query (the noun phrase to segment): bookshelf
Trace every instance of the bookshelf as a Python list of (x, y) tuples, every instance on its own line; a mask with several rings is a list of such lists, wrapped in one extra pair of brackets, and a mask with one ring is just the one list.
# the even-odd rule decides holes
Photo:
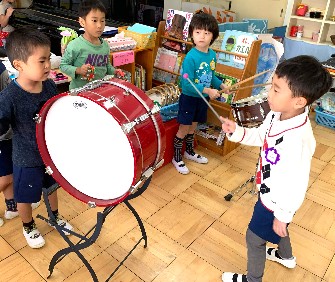
[[(127, 64), (117, 67), (125, 70), (131, 73), (131, 83), (135, 84), (134, 83), (135, 71), (135, 64), (138, 64), (143, 66), (146, 71), (146, 90), (148, 90), (152, 88), (152, 78), (154, 59), (154, 48), (136, 48), (134, 51), (134, 62), (129, 64)], [(111, 52), (110, 54), (110, 58), (112, 65), (113, 63), (113, 53), (115, 52)]]
[[(242, 55), (218, 49), (213, 49), (214, 51), (226, 53), (232, 55), (236, 55), (240, 57), (244, 57), (246, 61), (243, 69), (239, 69), (221, 64), (218, 63), (216, 67), (216, 71), (230, 76), (235, 77), (241, 81), (255, 75), (257, 66), (258, 58), (261, 46), (261, 40), (255, 40), (252, 44), (248, 55)], [(227, 154), (239, 146), (239, 143), (234, 143), (225, 138), (222, 146), (216, 145), (216, 140), (207, 139), (196, 134), (197, 143), (202, 146), (221, 155), (225, 155)], [(178, 42), (185, 43), (192, 46), (192, 42), (188, 42), (164, 36), (165, 21), (161, 21), (158, 28), (154, 53), (154, 57), (155, 59), (158, 48), (162, 46), (162, 39), (166, 38), (167, 39)], [(222, 116), (227, 117), (234, 120), (230, 105), (222, 102), (211, 100), (210, 102), (214, 109)], [(251, 96), (252, 88), (237, 90), (235, 96), (234, 101), (236, 101)], [(214, 114), (208, 108), (207, 117), (207, 122), (216, 125), (221, 126), (220, 122)], [(242, 85), (245, 86), (254, 85), (253, 80), (251, 80)], [(162, 82), (157, 81), (153, 81), (153, 85), (158, 85)], [(164, 71), (178, 75), (181, 74), (164, 70)], [(182, 61), (185, 55), (183, 54), (179, 54), (182, 56)]]

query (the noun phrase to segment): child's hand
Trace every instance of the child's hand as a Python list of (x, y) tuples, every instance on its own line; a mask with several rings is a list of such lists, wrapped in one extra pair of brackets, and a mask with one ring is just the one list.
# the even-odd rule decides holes
[(76, 71), (76, 73), (82, 76), (86, 76), (91, 68), (91, 65), (89, 64), (84, 64), (86, 65), (82, 65), (82, 66), (77, 68)]
[(207, 88), (205, 93), (209, 95), (210, 99), (214, 100), (215, 99), (221, 96), (220, 95), (220, 94), (217, 89)]
[(220, 85), (220, 87), (223, 91), (224, 89), (224, 93), (229, 94), (230, 91), (228, 91), (230, 90), (225, 88), (229, 87), (223, 83)]
[(118, 78), (124, 78), (125, 77), (125, 73), (121, 70), (123, 69), (115, 69), (114, 75)]
[(276, 218), (274, 218), (273, 225), (273, 229), (275, 233), (281, 237), (285, 237), (288, 236), (287, 229), (287, 223), (282, 222), (280, 221)]
[(7, 7), (6, 14), (9, 18), (13, 13), (14, 11), (14, 8), (13, 7), (9, 7), (8, 9)]
[(236, 124), (235, 122), (221, 116), (220, 115), (220, 119), (222, 123), (222, 128), (224, 132), (229, 133), (234, 133), (236, 129)]

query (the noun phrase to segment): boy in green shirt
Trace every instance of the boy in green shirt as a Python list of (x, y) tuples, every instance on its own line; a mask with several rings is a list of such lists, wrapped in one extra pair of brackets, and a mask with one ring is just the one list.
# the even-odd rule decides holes
[(101, 38), (103, 32), (105, 27), (105, 20), (106, 10), (104, 6), (100, 1), (92, 0), (82, 1), (79, 10), (79, 24), (85, 29), (85, 33), (72, 41), (68, 44), (63, 55), (60, 66), (60, 70), (72, 78), (69, 89), (83, 87), (89, 80), (82, 79), (89, 74), (93, 65), (94, 68), (94, 80), (101, 79), (107, 75), (111, 75), (115, 74), (115, 70), (110, 61), (110, 48), (107, 42)]

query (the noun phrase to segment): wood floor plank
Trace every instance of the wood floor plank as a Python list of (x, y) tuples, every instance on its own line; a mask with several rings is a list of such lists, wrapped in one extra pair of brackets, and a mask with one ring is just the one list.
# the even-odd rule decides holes
[(165, 269), (152, 281), (157, 282), (164, 282), (168, 281), (181, 282), (221, 282), (221, 271), (216, 268), (190, 251), (189, 250), (185, 250)]
[(312, 185), (308, 191), (307, 190), (306, 198), (307, 198), (333, 210), (335, 210), (335, 199), (334, 186), (321, 180), (317, 179)]

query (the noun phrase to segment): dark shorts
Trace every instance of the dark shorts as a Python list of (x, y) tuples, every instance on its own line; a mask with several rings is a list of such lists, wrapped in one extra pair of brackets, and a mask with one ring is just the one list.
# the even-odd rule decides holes
[[(192, 125), (192, 122), (196, 122), (203, 123), (207, 121), (207, 113), (208, 105), (204, 102), (202, 98), (200, 98), (189, 96), (182, 94), (179, 99), (179, 108), (178, 113), (177, 120), (179, 124), (188, 125)], [(209, 100), (209, 97), (207, 97), (207, 100)]]
[(254, 207), (254, 211), (251, 220), (249, 224), (249, 229), (258, 236), (264, 240), (268, 241), (275, 244), (278, 244), (281, 238), (280, 236), (275, 233), (273, 229), (274, 213), (266, 208), (262, 203), (260, 199), (259, 198)]
[(0, 141), (0, 177), (10, 175), (13, 173), (12, 153), (12, 140), (3, 140), (5, 141)]
[(56, 183), (54, 179), (49, 175), (45, 171), (45, 166), (33, 167), (20, 167), (13, 165), (14, 190), (14, 198), (16, 202), (21, 203), (34, 203), (40, 201), (42, 192), (42, 188), (47, 188)]

